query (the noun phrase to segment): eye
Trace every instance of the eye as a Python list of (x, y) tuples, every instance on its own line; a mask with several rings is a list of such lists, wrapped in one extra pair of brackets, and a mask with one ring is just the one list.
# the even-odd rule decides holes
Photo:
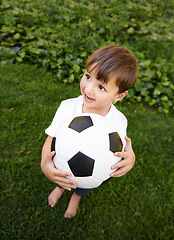
[(91, 79), (90, 75), (86, 74), (85, 75), (87, 79), (87, 80), (91, 80)]
[(99, 87), (100, 90), (105, 91), (106, 91), (105, 87), (104, 86), (100, 84)]

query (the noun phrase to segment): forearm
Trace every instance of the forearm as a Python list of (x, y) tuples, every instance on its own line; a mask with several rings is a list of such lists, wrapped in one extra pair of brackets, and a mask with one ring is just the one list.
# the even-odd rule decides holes
[(48, 155), (51, 151), (51, 147), (52, 141), (53, 138), (50, 136), (48, 136), (44, 144), (42, 149), (41, 162), (41, 166), (42, 168), (42, 163), (44, 163)]
[(51, 172), (49, 172), (50, 167), (52, 167), (50, 166), (54, 164), (53, 163), (52, 161), (48, 161), (48, 157), (50, 160), (51, 149), (52, 137), (48, 136), (44, 144), (42, 149), (41, 162), (41, 168), (46, 177), (48, 177), (51, 181), (50, 177), (51, 179)]
[(42, 171), (47, 178), (53, 182), (54, 182), (68, 190), (71, 190), (71, 188), (76, 188), (75, 181), (67, 178), (69, 176), (71, 176), (71, 173), (56, 169), (55, 167), (52, 159), (55, 153), (55, 151), (51, 152), (52, 137), (48, 136), (44, 144), (42, 149), (41, 166)]

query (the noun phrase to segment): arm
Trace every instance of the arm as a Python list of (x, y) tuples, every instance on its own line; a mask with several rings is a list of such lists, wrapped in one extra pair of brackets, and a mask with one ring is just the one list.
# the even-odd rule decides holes
[(133, 151), (131, 143), (131, 139), (127, 137), (125, 137), (126, 142), (126, 146), (125, 147), (124, 152), (117, 152), (116, 151), (115, 156), (124, 158), (119, 162), (115, 164), (111, 167), (112, 170), (119, 169), (112, 173), (111, 172), (111, 177), (120, 177), (124, 175), (133, 168), (135, 161), (135, 155)]
[(45, 176), (52, 181), (56, 183), (62, 187), (68, 190), (71, 190), (71, 188), (76, 188), (75, 181), (74, 181), (70, 179), (66, 178), (66, 176), (71, 176), (71, 173), (69, 173), (65, 171), (59, 170), (55, 168), (52, 158), (55, 154), (55, 151), (51, 152), (51, 149), (52, 137), (48, 136), (43, 146), (42, 151), (41, 164), (41, 168)]

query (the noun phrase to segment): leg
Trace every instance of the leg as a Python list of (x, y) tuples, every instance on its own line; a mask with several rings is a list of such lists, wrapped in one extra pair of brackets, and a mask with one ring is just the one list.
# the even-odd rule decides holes
[(58, 200), (62, 195), (65, 189), (63, 188), (55, 187), (57, 188), (53, 188), (55, 189), (49, 194), (48, 199), (48, 203), (50, 207), (55, 207), (56, 204)]
[(81, 196), (78, 195), (74, 192), (71, 198), (67, 209), (64, 215), (64, 217), (69, 218), (70, 218), (76, 215), (78, 209), (79, 203)]

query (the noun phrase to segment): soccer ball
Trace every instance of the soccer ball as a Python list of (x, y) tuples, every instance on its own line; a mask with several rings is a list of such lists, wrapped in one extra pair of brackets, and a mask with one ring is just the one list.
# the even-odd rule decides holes
[(113, 171), (111, 168), (111, 166), (122, 159), (113, 155), (115, 154), (113, 153), (123, 151), (125, 144), (124, 136), (121, 135), (121, 130), (116, 126), (111, 123), (111, 121), (97, 114), (84, 114), (72, 118), (61, 126), (56, 132), (55, 137), (55, 141), (52, 142), (52, 150), (57, 151), (53, 159), (55, 167), (58, 169), (70, 172), (73, 174), (69, 178), (75, 180), (77, 187), (82, 188), (95, 188), (102, 184), (102, 182), (108, 179)]

